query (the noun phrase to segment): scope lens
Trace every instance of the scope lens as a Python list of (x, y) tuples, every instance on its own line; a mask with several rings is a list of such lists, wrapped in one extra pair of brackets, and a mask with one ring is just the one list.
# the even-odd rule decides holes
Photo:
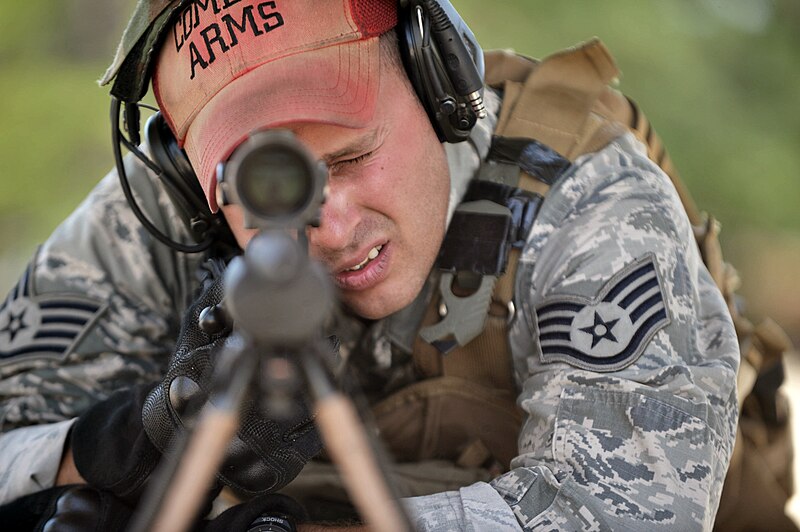
[(297, 152), (278, 146), (264, 146), (252, 152), (242, 161), (237, 178), (240, 200), (261, 216), (276, 218), (290, 216), (301, 210), (313, 198), (312, 181), (312, 170), (305, 159)]

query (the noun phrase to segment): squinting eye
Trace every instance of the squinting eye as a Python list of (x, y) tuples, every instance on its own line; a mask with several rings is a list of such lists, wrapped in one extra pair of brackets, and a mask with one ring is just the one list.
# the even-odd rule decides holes
[(341, 161), (340, 162), (339, 164), (343, 164), (347, 165), (352, 164), (356, 164), (361, 162), (371, 155), (372, 155), (373, 152), (369, 152), (354, 158)]
[(341, 160), (334, 163), (329, 166), (330, 171), (334, 174), (336, 174), (349, 168), (355, 166), (359, 164), (373, 155), (374, 151), (372, 151), (350, 159)]

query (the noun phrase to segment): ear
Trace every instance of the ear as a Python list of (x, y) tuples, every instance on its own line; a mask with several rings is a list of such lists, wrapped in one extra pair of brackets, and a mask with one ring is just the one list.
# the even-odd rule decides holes
[(185, 152), (178, 144), (178, 142), (160, 111), (149, 118), (145, 126), (145, 142), (153, 162), (161, 169), (160, 177), (178, 211), (196, 237), (203, 239), (207, 232), (220, 223), (219, 217), (212, 212), (198, 179)]

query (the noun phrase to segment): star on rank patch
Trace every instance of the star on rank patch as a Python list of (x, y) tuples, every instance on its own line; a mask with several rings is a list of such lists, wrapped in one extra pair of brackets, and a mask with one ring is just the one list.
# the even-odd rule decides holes
[(597, 296), (591, 300), (577, 296), (559, 297), (550, 298), (536, 308), (536, 320), (539, 336), (540, 357), (544, 363), (563, 362), (585, 369), (597, 371), (615, 371), (625, 367), (637, 359), (655, 333), (668, 324), (670, 320), (665, 301), (664, 290), (652, 255), (648, 254), (616, 274), (604, 285)]
[(78, 343), (85, 333), (105, 309), (104, 305), (93, 299), (72, 294), (58, 294), (36, 295), (33, 288), (33, 268), (31, 263), (27, 268), (19, 282), (10, 292), (7, 298), (0, 306), (0, 365), (25, 358), (60, 358), (66, 356)]

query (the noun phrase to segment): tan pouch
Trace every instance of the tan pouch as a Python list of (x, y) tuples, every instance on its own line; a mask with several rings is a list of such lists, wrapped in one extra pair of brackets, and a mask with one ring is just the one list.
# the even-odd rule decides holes
[(397, 461), (406, 462), (433, 459), (442, 459), (451, 461), (467, 467), (479, 467), (494, 458), (507, 471), (509, 462), (517, 455), (517, 439), (521, 418), (513, 396), (508, 392), (488, 388), (461, 378), (446, 376), (428, 379), (405, 388), (385, 399), (373, 407), (376, 425), (383, 440)]

